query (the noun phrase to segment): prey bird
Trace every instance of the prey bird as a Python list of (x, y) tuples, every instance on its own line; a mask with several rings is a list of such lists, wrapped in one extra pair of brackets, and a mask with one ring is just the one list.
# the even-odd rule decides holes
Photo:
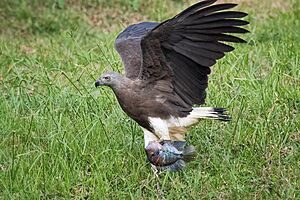
[[(109, 86), (115, 94), (120, 105), (126, 114), (133, 119), (143, 128), (145, 147), (154, 142), (163, 144), (175, 141), (185, 141), (185, 135), (189, 127), (196, 124), (202, 119), (214, 119), (226, 121), (231, 120), (223, 108), (201, 107), (198, 106), (205, 103), (206, 91), (208, 84), (208, 76), (211, 72), (210, 67), (214, 65), (218, 59), (223, 58), (225, 53), (235, 50), (226, 42), (245, 43), (243, 39), (229, 34), (245, 33), (249, 32), (240, 26), (248, 25), (248, 22), (240, 19), (246, 16), (246, 13), (235, 11), (227, 11), (238, 4), (226, 3), (215, 4), (218, 0), (204, 0), (193, 5), (172, 18), (161, 23), (151, 22), (144, 22), (128, 26), (124, 31), (119, 34), (115, 42), (115, 48), (120, 55), (125, 67), (125, 76), (115, 72), (106, 72), (95, 82), (95, 86)], [(148, 156), (158, 149), (149, 148), (147, 152)]]
[(147, 154), (148, 159), (152, 164), (156, 166), (157, 169), (161, 171), (165, 170), (172, 171), (178, 171), (184, 168), (187, 162), (194, 160), (196, 156), (196, 152), (195, 147), (191, 145), (186, 147), (187, 142), (183, 141), (164, 141), (160, 143), (158, 142), (150, 142), (145, 149)]

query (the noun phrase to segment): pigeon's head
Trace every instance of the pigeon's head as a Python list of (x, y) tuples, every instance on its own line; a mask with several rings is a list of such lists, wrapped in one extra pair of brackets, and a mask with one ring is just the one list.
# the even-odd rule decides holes
[(160, 150), (164, 147), (158, 142), (150, 142), (146, 148), (145, 149), (146, 153), (148, 158), (151, 163), (156, 163), (156, 162), (159, 158)]
[(121, 75), (115, 72), (108, 72), (104, 73), (95, 83), (96, 88), (97, 87), (102, 86), (106, 86), (113, 87), (117, 85), (121, 79), (122, 78)]

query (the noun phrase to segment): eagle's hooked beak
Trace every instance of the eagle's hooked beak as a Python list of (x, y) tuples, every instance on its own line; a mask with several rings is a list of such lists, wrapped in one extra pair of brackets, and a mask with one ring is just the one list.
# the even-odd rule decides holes
[(98, 87), (103, 85), (103, 82), (100, 80), (96, 80), (95, 85), (95, 87)]

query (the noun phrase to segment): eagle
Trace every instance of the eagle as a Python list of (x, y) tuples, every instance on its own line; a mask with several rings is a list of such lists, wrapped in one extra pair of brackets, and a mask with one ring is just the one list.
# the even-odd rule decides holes
[(228, 52), (235, 50), (227, 42), (245, 43), (245, 40), (231, 34), (247, 33), (248, 31), (240, 26), (245, 26), (249, 22), (239, 19), (248, 15), (242, 12), (227, 10), (233, 8), (238, 4), (228, 3), (215, 4), (218, 0), (206, 0), (197, 3), (186, 9), (172, 18), (161, 23), (151, 22), (143, 22), (131, 25), (118, 35), (115, 41), (115, 47), (120, 56), (125, 67), (125, 76), (115, 72), (106, 72), (95, 82), (95, 86), (109, 86), (113, 91), (123, 111), (140, 125), (144, 133), (144, 140), (145, 148), (153, 142), (184, 141), (188, 128), (196, 124), (202, 119), (216, 119), (229, 122), (230, 118), (225, 108), (200, 107), (205, 101), (208, 84), (208, 76), (211, 71), (211, 67)]

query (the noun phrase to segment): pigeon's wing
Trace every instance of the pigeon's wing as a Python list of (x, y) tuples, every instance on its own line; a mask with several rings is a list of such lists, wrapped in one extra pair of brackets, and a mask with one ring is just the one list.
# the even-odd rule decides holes
[(142, 23), (131, 25), (118, 35), (115, 42), (115, 47), (117, 51), (120, 55), (125, 66), (125, 74), (127, 78), (133, 79), (137, 78), (138, 75), (140, 71), (141, 62), (142, 58), (142, 54), (140, 42), (143, 37), (159, 24), (160, 23), (148, 22), (142, 22)]
[[(234, 48), (222, 42), (235, 42), (240, 43), (245, 41), (235, 36), (229, 35), (226, 33), (246, 33), (248, 31), (239, 27), (249, 23), (238, 18), (246, 17), (246, 13), (234, 11), (226, 11), (238, 4), (222, 4), (212, 5), (217, 0), (206, 0), (198, 3), (188, 8), (173, 18), (166, 21), (157, 26), (142, 39), (141, 44), (143, 58), (141, 70), (139, 77), (145, 85), (149, 85), (149, 88), (163, 88), (160, 92), (160, 96), (164, 95), (164, 91), (168, 91), (167, 98), (170, 105), (179, 114), (184, 111), (181, 115), (187, 115), (186, 110), (191, 109), (193, 104), (203, 104), (205, 100), (205, 90), (208, 85), (208, 74), (210, 74), (210, 67), (215, 64), (217, 60), (223, 57), (225, 53), (234, 50)], [(172, 91), (168, 90), (165, 87), (169, 87)], [(176, 102), (171, 100), (176, 98)]]

